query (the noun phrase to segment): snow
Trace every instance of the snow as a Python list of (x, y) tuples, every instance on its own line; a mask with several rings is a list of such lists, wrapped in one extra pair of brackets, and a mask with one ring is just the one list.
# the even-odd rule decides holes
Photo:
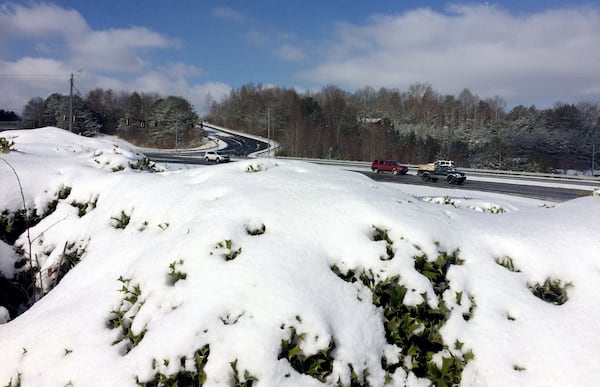
[[(32, 254), (39, 259), (45, 289), (51, 288), (64, 251), (81, 250), (81, 261), (46, 295), (22, 315), (8, 317), (5, 307), (0, 312), (0, 358), (0, 386), (19, 382), (24, 386), (136, 386), (136, 380), (149, 382), (158, 371), (169, 376), (181, 370), (181, 357), (189, 370), (195, 352), (208, 344), (211, 348), (205, 368), (207, 386), (233, 385), (231, 361), (237, 361), (237, 369), (257, 378), (259, 386), (350, 385), (350, 363), (359, 376), (367, 369), (370, 386), (383, 386), (385, 377), (381, 359), (396, 360), (400, 349), (386, 341), (382, 308), (373, 305), (371, 291), (359, 282), (345, 282), (331, 270), (334, 265), (343, 271), (371, 271), (379, 281), (397, 275), (409, 291), (404, 303), (418, 305), (423, 299), (434, 308), (440, 302), (429, 280), (414, 268), (414, 256), (458, 251), (463, 264), (451, 266), (448, 272), (449, 288), (443, 296), (450, 313), (440, 333), (449, 348), (458, 340), (475, 355), (462, 372), (462, 386), (595, 386), (600, 384), (600, 335), (596, 334), (600, 313), (600, 197), (591, 196), (560, 203), (487, 193), (379, 183), (357, 173), (302, 162), (271, 159), (244, 160), (217, 166), (143, 171), (129, 167), (142, 157), (136, 150), (114, 138), (89, 139), (55, 128), (0, 133), (14, 142), (14, 151), (0, 155), (0, 208), (14, 212), (23, 206), (13, 166), (20, 180), (27, 206), (42, 211), (63, 187), (72, 187), (67, 197), (30, 232)], [(302, 351), (308, 356), (326, 348), (334, 339), (333, 369), (323, 382), (295, 370), (287, 359), (279, 357), (283, 340), (291, 339), (291, 328), (303, 334)], [(550, 304), (534, 296), (528, 287), (547, 279), (560, 280), (567, 288), (568, 301), (561, 305)], [(145, 333), (137, 345), (129, 349), (120, 327), (112, 330), (110, 324), (119, 310), (132, 317), (131, 335)], [(0, 241), (0, 272), (11, 278), (18, 257), (11, 246)], [(389, 385), (427, 386), (430, 382), (398, 367)], [(386, 261), (387, 243), (373, 237), (375, 228), (387, 231), (395, 257)], [(519, 271), (511, 271), (496, 262), (508, 256)], [(82, 217), (72, 202), (88, 204)], [(27, 236), (23, 233), (15, 244), (28, 248)], [(137, 290), (140, 302), (123, 300)], [(463, 302), (456, 302), (456, 293), (464, 293)], [(471, 318), (462, 318), (471, 309)]]

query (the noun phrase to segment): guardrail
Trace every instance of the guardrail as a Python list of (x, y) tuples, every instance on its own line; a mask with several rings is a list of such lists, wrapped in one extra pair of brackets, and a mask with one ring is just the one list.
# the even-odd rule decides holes
[(271, 139), (267, 139), (263, 137), (242, 132), (237, 131), (227, 128), (222, 127), (206, 122), (202, 122), (202, 126), (226, 133), (238, 136), (244, 137), (251, 138), (255, 140), (263, 142), (267, 144), (267, 149), (255, 152), (248, 155), (251, 157), (261, 157), (265, 155), (274, 154), (279, 147), (279, 143)]
[[(563, 180), (584, 182), (589, 183), (600, 183), (600, 176), (567, 175), (563, 174), (539, 173), (504, 170), (476, 169), (470, 168), (458, 168), (461, 170), (473, 174), (500, 176), (528, 179), (534, 178)], [(268, 149), (252, 153), (250, 157), (260, 157), (275, 151), (279, 147), (279, 143), (272, 140), (268, 140), (263, 137), (258, 136), (236, 131), (205, 122), (202, 125), (216, 130), (265, 142), (268, 144)], [(371, 162), (365, 161), (338, 160), (309, 158), (284, 157), (278, 156), (278, 158), (311, 162), (314, 163), (353, 167), (370, 168)], [(405, 164), (410, 170), (416, 172), (418, 165)]]
[[(600, 183), (600, 177), (567, 175), (559, 174), (539, 173), (516, 171), (482, 169), (464, 168), (457, 168), (462, 171), (473, 174), (501, 176), (508, 176), (516, 178), (532, 178), (551, 179), (575, 181), (594, 183)], [(372, 162), (360, 161), (334, 160), (328, 159), (306, 158), (284, 157), (277, 156), (279, 158), (284, 159), (304, 161), (309, 162), (328, 165), (334, 165), (352, 167), (370, 168)], [(417, 165), (405, 164), (411, 171), (415, 171), (419, 168)]]

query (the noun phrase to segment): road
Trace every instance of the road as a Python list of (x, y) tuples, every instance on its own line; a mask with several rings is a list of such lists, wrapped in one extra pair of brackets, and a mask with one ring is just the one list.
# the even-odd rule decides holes
[[(493, 182), (468, 178), (464, 185), (457, 186), (448, 184), (444, 181), (432, 182), (424, 182), (418, 177), (412, 174), (397, 176), (383, 173), (377, 174), (358, 169), (354, 172), (362, 173), (374, 180), (402, 184), (413, 184), (452, 189), (472, 190), (508, 194), (559, 202), (565, 201), (590, 194), (589, 186), (596, 183), (569, 183), (569, 188), (560, 187), (560, 183), (551, 186), (545, 185), (520, 184), (513, 181), (504, 183), (502, 176), (494, 176)], [(223, 141), (227, 146), (218, 152), (229, 156), (243, 158), (252, 153), (267, 149), (267, 142), (252, 138), (245, 137), (233, 134), (227, 134), (215, 131), (210, 126), (207, 130), (213, 138)], [(172, 152), (143, 152), (148, 157), (154, 161), (161, 162), (208, 165), (213, 163), (203, 161), (204, 151), (180, 151), (176, 153)], [(573, 188), (577, 184), (581, 184), (582, 189)]]
[[(262, 141), (251, 138), (230, 134), (223, 134), (209, 128), (205, 129), (211, 138), (226, 143), (226, 147), (217, 152), (232, 157), (246, 157), (250, 154), (256, 152), (266, 150), (268, 146), (267, 142)], [(207, 165), (212, 163), (203, 161), (204, 151), (192, 150), (179, 150), (178, 152), (168, 151), (169, 152), (162, 151), (158, 152), (144, 151), (144, 154), (153, 161), (162, 162), (192, 164), (202, 164)]]
[(590, 184), (581, 184), (582, 189), (566, 188), (558, 186), (551, 186), (520, 184), (502, 182), (502, 177), (494, 177), (494, 181), (468, 180), (462, 185), (451, 185), (444, 181), (432, 182), (425, 182), (419, 177), (415, 175), (409, 174), (401, 176), (395, 176), (391, 174), (376, 174), (372, 172), (360, 172), (374, 180), (402, 184), (410, 184), (423, 185), (448, 189), (471, 190), (515, 195), (532, 198), (561, 202), (588, 195), (590, 194), (589, 188)]

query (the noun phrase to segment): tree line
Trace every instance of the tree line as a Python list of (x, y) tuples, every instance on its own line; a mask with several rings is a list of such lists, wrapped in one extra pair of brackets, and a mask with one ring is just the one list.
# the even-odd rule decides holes
[(36, 128), (48, 126), (70, 129), (75, 133), (90, 136), (102, 134), (116, 135), (137, 145), (161, 148), (173, 148), (179, 145), (188, 147), (200, 144), (204, 136), (202, 129), (198, 127), (199, 119), (191, 104), (184, 98), (172, 96), (164, 98), (155, 93), (115, 92), (98, 88), (89, 92), (84, 98), (78, 95), (72, 98), (55, 92), (46, 98), (36, 97), (29, 100), (23, 110), (21, 121), (21, 128)]
[(0, 109), (0, 121), (16, 121), (20, 120), (20, 117), (14, 111), (10, 111), (2, 109)]
[(281, 144), (280, 155), (300, 157), (331, 158), (350, 160), (394, 159), (404, 163), (420, 163), (440, 159), (451, 159), (466, 167), (523, 170), (545, 172), (561, 169), (590, 169), (593, 145), (600, 145), (600, 108), (598, 104), (585, 102), (577, 104), (556, 103), (552, 108), (538, 109), (534, 106), (516, 106), (507, 113), (505, 101), (499, 96), (483, 99), (465, 88), (458, 96), (438, 94), (427, 83), (415, 83), (407, 90), (362, 88), (353, 93), (346, 92), (335, 86), (327, 86), (316, 92), (300, 94), (293, 89), (248, 84), (231, 91), (228, 97), (219, 102), (213, 101), (206, 119), (219, 125), (266, 137), (269, 125), (274, 140)]
[[(557, 103), (551, 108), (541, 109), (519, 105), (506, 112), (506, 102), (499, 96), (483, 99), (465, 88), (458, 96), (438, 94), (428, 83), (415, 83), (405, 90), (365, 87), (351, 93), (332, 85), (326, 86), (316, 92), (299, 93), (295, 89), (248, 84), (232, 90), (223, 100), (211, 102), (208, 113), (202, 120), (254, 135), (269, 136), (280, 144), (279, 153), (284, 156), (354, 160), (391, 159), (410, 164), (428, 162), (437, 159), (452, 159), (464, 167), (520, 170), (547, 172), (559, 169), (590, 169), (594, 146), (600, 149), (600, 107), (598, 103), (583, 102), (576, 104)], [(69, 96), (54, 93), (45, 99), (40, 97), (32, 98), (24, 108), (21, 120), (22, 128), (55, 126), (86, 135), (106, 134), (117, 135), (138, 145), (165, 148), (196, 146), (201, 142), (204, 134), (198, 124), (200, 120), (190, 103), (183, 98), (171, 96), (164, 98), (155, 93), (116, 92), (99, 88), (89, 92), (85, 97), (74, 96), (71, 109)], [(73, 119), (69, 123), (69, 110)]]

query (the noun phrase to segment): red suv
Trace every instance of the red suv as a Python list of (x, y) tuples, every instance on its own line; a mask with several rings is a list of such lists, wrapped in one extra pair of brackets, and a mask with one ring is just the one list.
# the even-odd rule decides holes
[(408, 171), (408, 167), (401, 165), (396, 161), (392, 160), (373, 160), (371, 168), (374, 173), (379, 173), (380, 171), (391, 172), (395, 175), (405, 175)]

